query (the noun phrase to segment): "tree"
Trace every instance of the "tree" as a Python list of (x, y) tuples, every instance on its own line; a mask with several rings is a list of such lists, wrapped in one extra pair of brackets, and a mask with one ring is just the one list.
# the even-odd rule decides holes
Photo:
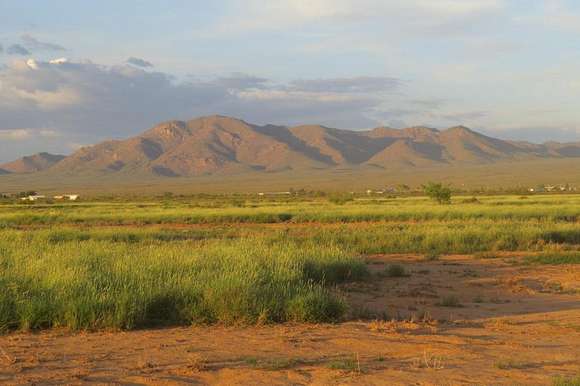
[(440, 204), (449, 204), (451, 201), (451, 190), (449, 186), (441, 183), (430, 182), (423, 186), (425, 194), (430, 198)]
[(30, 196), (36, 196), (38, 193), (35, 191), (22, 191), (24, 192), (20, 192), (17, 194), (17, 198), (22, 198)]

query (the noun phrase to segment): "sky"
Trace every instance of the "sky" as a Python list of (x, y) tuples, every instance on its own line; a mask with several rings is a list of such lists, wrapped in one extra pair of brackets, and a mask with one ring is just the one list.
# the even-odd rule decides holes
[(379, 126), (402, 127), (421, 125), (439, 128), (464, 125), (496, 137), (534, 141), (580, 141), (580, 2), (571, 0), (126, 0), (80, 1), (76, 0), (0, 0), (0, 162), (41, 151), (68, 154), (83, 145), (135, 135), (162, 121), (216, 114), (232, 116), (257, 124), (317, 124), (346, 129), (366, 129)]

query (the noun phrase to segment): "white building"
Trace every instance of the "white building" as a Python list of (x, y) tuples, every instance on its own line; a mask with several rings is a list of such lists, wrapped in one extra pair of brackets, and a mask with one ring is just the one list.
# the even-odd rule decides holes
[(77, 201), (80, 196), (77, 194), (69, 194), (65, 195), (59, 195), (52, 197), (57, 200), (62, 200), (67, 199), (70, 201)]
[(23, 201), (36, 201), (40, 199), (44, 199), (47, 198), (43, 195), (28, 195), (30, 196), (20, 198)]

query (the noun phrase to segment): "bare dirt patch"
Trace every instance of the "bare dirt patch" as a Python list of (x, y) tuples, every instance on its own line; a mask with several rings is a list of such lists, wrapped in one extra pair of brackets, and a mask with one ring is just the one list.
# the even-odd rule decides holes
[[(475, 259), (469, 256), (447, 256), (437, 260), (425, 260), (422, 256), (399, 255), (395, 256), (372, 256), (367, 259), (373, 274), (369, 281), (338, 288), (352, 306), (350, 321), (337, 324), (313, 325), (281, 325), (239, 328), (221, 326), (161, 329), (120, 332), (71, 333), (55, 330), (37, 333), (15, 333), (0, 337), (0, 384), (114, 384), (171, 385), (194, 384), (243, 385), (326, 385), (341, 384), (364, 385), (447, 385), (550, 384), (557, 375), (572, 377), (580, 373), (580, 268), (576, 266), (526, 266), (514, 264), (515, 256), (504, 259)], [(398, 264), (404, 269), (404, 275), (394, 274), (400, 270), (387, 268)]]

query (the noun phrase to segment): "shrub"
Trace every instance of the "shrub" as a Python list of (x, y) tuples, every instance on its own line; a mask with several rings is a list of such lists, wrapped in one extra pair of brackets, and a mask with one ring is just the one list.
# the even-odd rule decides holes
[(444, 307), (462, 307), (462, 306), (457, 296), (453, 295), (449, 295), (442, 298), (438, 305)]
[(329, 195), (328, 201), (336, 205), (343, 205), (349, 202), (355, 201), (354, 200), (353, 196), (342, 194), (334, 194), (330, 196)]
[(389, 277), (404, 277), (409, 276), (403, 266), (399, 264), (392, 264), (385, 268), (385, 275)]
[(451, 201), (451, 189), (447, 186), (440, 183), (430, 182), (423, 186), (424, 193), (430, 198), (434, 201), (440, 204), (449, 204)]

